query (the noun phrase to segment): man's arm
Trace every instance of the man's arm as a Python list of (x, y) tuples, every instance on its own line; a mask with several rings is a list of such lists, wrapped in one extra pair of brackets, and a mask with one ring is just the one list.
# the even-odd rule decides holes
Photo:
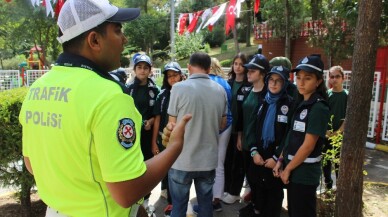
[(33, 172), (30, 161), (28, 157), (24, 157), (24, 162), (27, 169), (32, 175), (34, 175)]
[(222, 116), (222, 117), (220, 125), (220, 130), (224, 130), (226, 128), (227, 124), (227, 116), (226, 115)]
[(171, 130), (173, 128), (170, 138), (168, 147), (164, 151), (150, 159), (146, 161), (147, 169), (145, 173), (141, 176), (135, 179), (121, 182), (107, 183), (107, 186), (113, 198), (120, 206), (125, 207), (129, 207), (135, 203), (141, 198), (151, 191), (165, 176), (167, 172), (175, 161), (181, 152), (183, 147), (184, 133), (187, 122), (191, 119), (191, 115), (185, 115), (179, 123), (174, 128), (174, 124), (169, 123), (167, 127)]

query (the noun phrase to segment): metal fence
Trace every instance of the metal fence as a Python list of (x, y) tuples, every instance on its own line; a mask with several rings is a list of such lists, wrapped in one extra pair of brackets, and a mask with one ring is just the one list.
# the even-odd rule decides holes
[(21, 79), (19, 75), (19, 70), (0, 70), (0, 91), (8, 90), (11, 89), (16, 88), (21, 86)]
[[(381, 93), (380, 88), (381, 72), (375, 72), (374, 77), (374, 82), (372, 92), (372, 96), (371, 107), (369, 116), (368, 133), (368, 138), (375, 138), (375, 128), (377, 125), (376, 120), (377, 122), (378, 109), (380, 104), (379, 99)], [(22, 86), (22, 78), (20, 75), (18, 70), (0, 70), (0, 91), (2, 91)], [(25, 73), (25, 77), (24, 81), (26, 86), (30, 86), (33, 82), (47, 72), (49, 70), (27, 70)], [(385, 100), (384, 113), (383, 128), (381, 137), (383, 141), (388, 141), (388, 97)], [(343, 85), (345, 90), (349, 90), (350, 86), (351, 78), (351, 71), (344, 71), (345, 77)], [(158, 68), (152, 68), (152, 77), (155, 79), (162, 77), (162, 69)], [(135, 76), (132, 68), (125, 68), (125, 72), (127, 73), (129, 79), (131, 79)], [(329, 86), (329, 75), (327, 70), (325, 70), (324, 75), (325, 81), (327, 86)], [(222, 68), (226, 76), (230, 69), (225, 67), (226, 68)], [(188, 73), (187, 68), (182, 68), (183, 73)], [(387, 92), (387, 97), (388, 95), (388, 90), (383, 90)]]
[(44, 74), (50, 70), (26, 70), (26, 86), (30, 86), (39, 78)]

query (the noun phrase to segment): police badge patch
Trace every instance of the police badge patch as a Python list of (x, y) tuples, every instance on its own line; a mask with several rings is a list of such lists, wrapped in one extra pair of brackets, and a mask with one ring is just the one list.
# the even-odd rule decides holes
[(303, 120), (307, 115), (307, 109), (304, 109), (300, 114), (300, 119)]
[(136, 140), (136, 133), (135, 124), (132, 119), (128, 118), (124, 118), (119, 121), (119, 126), (117, 130), (117, 137), (118, 141), (121, 145), (123, 147), (126, 149), (127, 149), (131, 148), (134, 144)]

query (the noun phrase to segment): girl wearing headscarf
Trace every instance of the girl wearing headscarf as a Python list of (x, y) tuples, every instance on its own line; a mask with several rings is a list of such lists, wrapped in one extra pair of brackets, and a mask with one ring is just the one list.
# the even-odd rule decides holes
[(280, 179), (273, 176), (272, 170), (275, 166), (278, 158), (282, 149), (281, 143), (286, 134), (288, 119), (288, 115), (292, 113), (293, 102), (292, 98), (288, 95), (286, 90), (288, 85), (288, 78), (289, 69), (282, 66), (274, 66), (267, 75), (266, 80), (268, 91), (265, 96), (265, 100), (258, 110), (257, 116), (256, 133), (257, 142), (250, 145), (250, 151), (252, 159), (251, 164), (249, 167), (248, 176), (250, 181), (251, 191), (255, 199), (253, 202), (255, 207), (255, 214), (252, 216), (269, 217), (279, 217), (281, 211), (283, 196), (283, 185)]

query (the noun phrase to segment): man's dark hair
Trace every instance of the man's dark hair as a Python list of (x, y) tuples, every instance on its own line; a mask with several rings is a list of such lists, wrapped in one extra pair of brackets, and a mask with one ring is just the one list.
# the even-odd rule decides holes
[[(83, 44), (85, 39), (90, 32), (94, 31), (104, 36), (105, 36), (107, 32), (106, 28), (109, 22), (105, 22), (91, 29), (72, 39), (63, 43), (62, 45), (64, 53), (65, 52), (73, 53), (77, 54), (79, 53), (79, 49), (81, 48)], [(60, 29), (59, 30), (59, 36), (61, 36), (63, 35)]]
[(192, 54), (190, 58), (189, 64), (193, 66), (202, 68), (202, 69), (206, 70), (210, 69), (211, 63), (211, 59), (209, 55), (205, 53), (201, 52), (197, 52), (193, 54)]

